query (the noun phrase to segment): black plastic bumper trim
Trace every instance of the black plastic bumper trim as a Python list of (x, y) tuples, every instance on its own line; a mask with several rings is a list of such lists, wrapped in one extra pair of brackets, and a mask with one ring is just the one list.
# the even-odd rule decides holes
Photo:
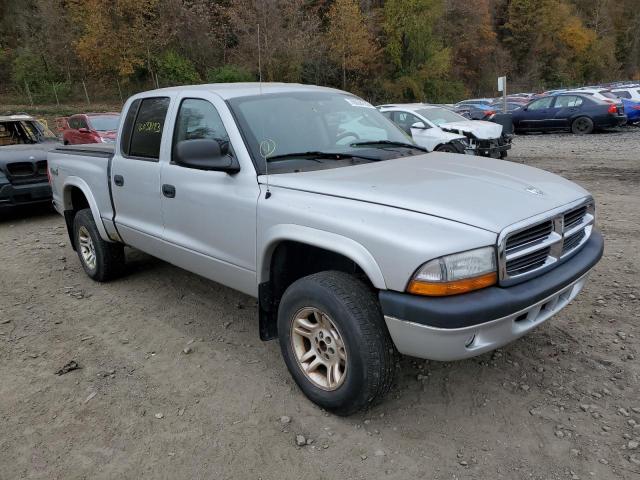
[(513, 314), (547, 298), (584, 275), (599, 261), (603, 254), (604, 242), (602, 235), (594, 230), (582, 249), (569, 260), (546, 273), (530, 280), (510, 287), (491, 287), (465, 294), (448, 297), (425, 297), (385, 290), (379, 291), (379, 297), (384, 315), (424, 325), (441, 328), (461, 328), (481, 324)]

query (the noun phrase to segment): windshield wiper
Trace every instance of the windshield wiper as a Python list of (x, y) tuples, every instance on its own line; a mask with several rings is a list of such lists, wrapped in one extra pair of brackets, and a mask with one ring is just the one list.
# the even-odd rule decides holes
[(406, 142), (400, 142), (385, 140), (373, 140), (371, 141), (366, 141), (356, 142), (349, 145), (354, 146), (372, 146), (376, 145), (395, 146), (410, 148), (417, 149), (423, 151), (428, 151), (425, 149), (417, 145)]
[(360, 155), (356, 155), (349, 153), (336, 153), (316, 151), (309, 151), (307, 152), (301, 152), (284, 154), (267, 157), (266, 160), (268, 162), (291, 158), (298, 158), (316, 160), (324, 159), (331, 160), (340, 160), (358, 158), (374, 161), (380, 160), (378, 158)]

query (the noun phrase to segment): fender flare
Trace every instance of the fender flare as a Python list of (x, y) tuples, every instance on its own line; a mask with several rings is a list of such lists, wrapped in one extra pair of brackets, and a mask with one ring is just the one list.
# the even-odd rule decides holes
[(368, 250), (358, 242), (338, 234), (309, 227), (292, 224), (281, 224), (268, 228), (262, 240), (262, 247), (258, 254), (259, 263), (257, 271), (259, 284), (269, 280), (271, 259), (276, 248), (282, 241), (294, 241), (331, 251), (344, 256), (356, 263), (365, 273), (375, 288), (385, 290), (386, 284), (383, 274), (374, 258)]
[(87, 200), (98, 230), (102, 239), (109, 242), (113, 242), (109, 237), (102, 221), (97, 203), (91, 192), (89, 185), (82, 179), (76, 176), (71, 176), (66, 178), (63, 188), (63, 210), (71, 210), (72, 206), (70, 192), (70, 187), (76, 187), (80, 189)]

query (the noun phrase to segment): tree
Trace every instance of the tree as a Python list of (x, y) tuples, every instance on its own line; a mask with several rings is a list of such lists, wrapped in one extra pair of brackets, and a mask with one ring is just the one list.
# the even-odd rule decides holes
[(320, 20), (305, 9), (305, 0), (232, 0), (227, 13), (233, 36), (231, 42), (233, 46), (228, 58), (235, 64), (244, 67), (250, 71), (258, 73), (258, 67), (260, 62), (263, 81), (286, 81), (297, 82), (302, 80), (305, 64), (313, 64), (319, 50), (320, 38)]
[(461, 82), (450, 81), (449, 76), (451, 65), (451, 50), (443, 45), (441, 35), (434, 31), (443, 13), (443, 0), (386, 0), (384, 7), (383, 25), (387, 43), (386, 52), (392, 68), (392, 79), (386, 83), (387, 89), (395, 98), (424, 101), (428, 98), (432, 101), (438, 98), (446, 99), (463, 93)]
[(136, 70), (145, 66), (151, 70), (151, 58), (156, 42), (156, 12), (157, 0), (69, 0), (68, 9), (73, 19), (79, 27), (80, 33), (75, 42), (75, 50), (82, 64), (86, 66), (89, 72), (98, 75), (118, 75), (122, 77), (131, 76)]
[(336, 0), (329, 10), (327, 16), (329, 25), (327, 33), (328, 51), (333, 61), (340, 65), (342, 72), (342, 88), (347, 89), (347, 72), (358, 72), (365, 75), (378, 55), (378, 51), (371, 34), (367, 28), (361, 9), (355, 0)]

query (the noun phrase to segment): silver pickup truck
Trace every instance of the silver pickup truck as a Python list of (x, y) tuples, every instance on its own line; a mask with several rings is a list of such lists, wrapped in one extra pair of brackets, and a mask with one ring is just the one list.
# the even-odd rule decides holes
[(126, 102), (115, 145), (59, 147), (48, 155), (55, 209), (64, 216), (72, 245), (89, 277), (104, 282), (123, 272), (125, 244), (259, 299), (259, 336), (264, 340), (278, 338), (286, 365), (299, 387), (314, 402), (333, 413), (348, 415), (383, 396), (391, 387), (398, 353), (442, 361), (470, 358), (504, 345), (530, 331), (566, 306), (582, 290), (587, 274), (602, 256), (603, 238), (594, 227), (595, 202), (586, 190), (552, 173), (505, 161), (447, 153), (425, 153), (369, 103), (348, 93), (328, 88), (288, 84), (223, 84), (159, 89), (134, 96)]

